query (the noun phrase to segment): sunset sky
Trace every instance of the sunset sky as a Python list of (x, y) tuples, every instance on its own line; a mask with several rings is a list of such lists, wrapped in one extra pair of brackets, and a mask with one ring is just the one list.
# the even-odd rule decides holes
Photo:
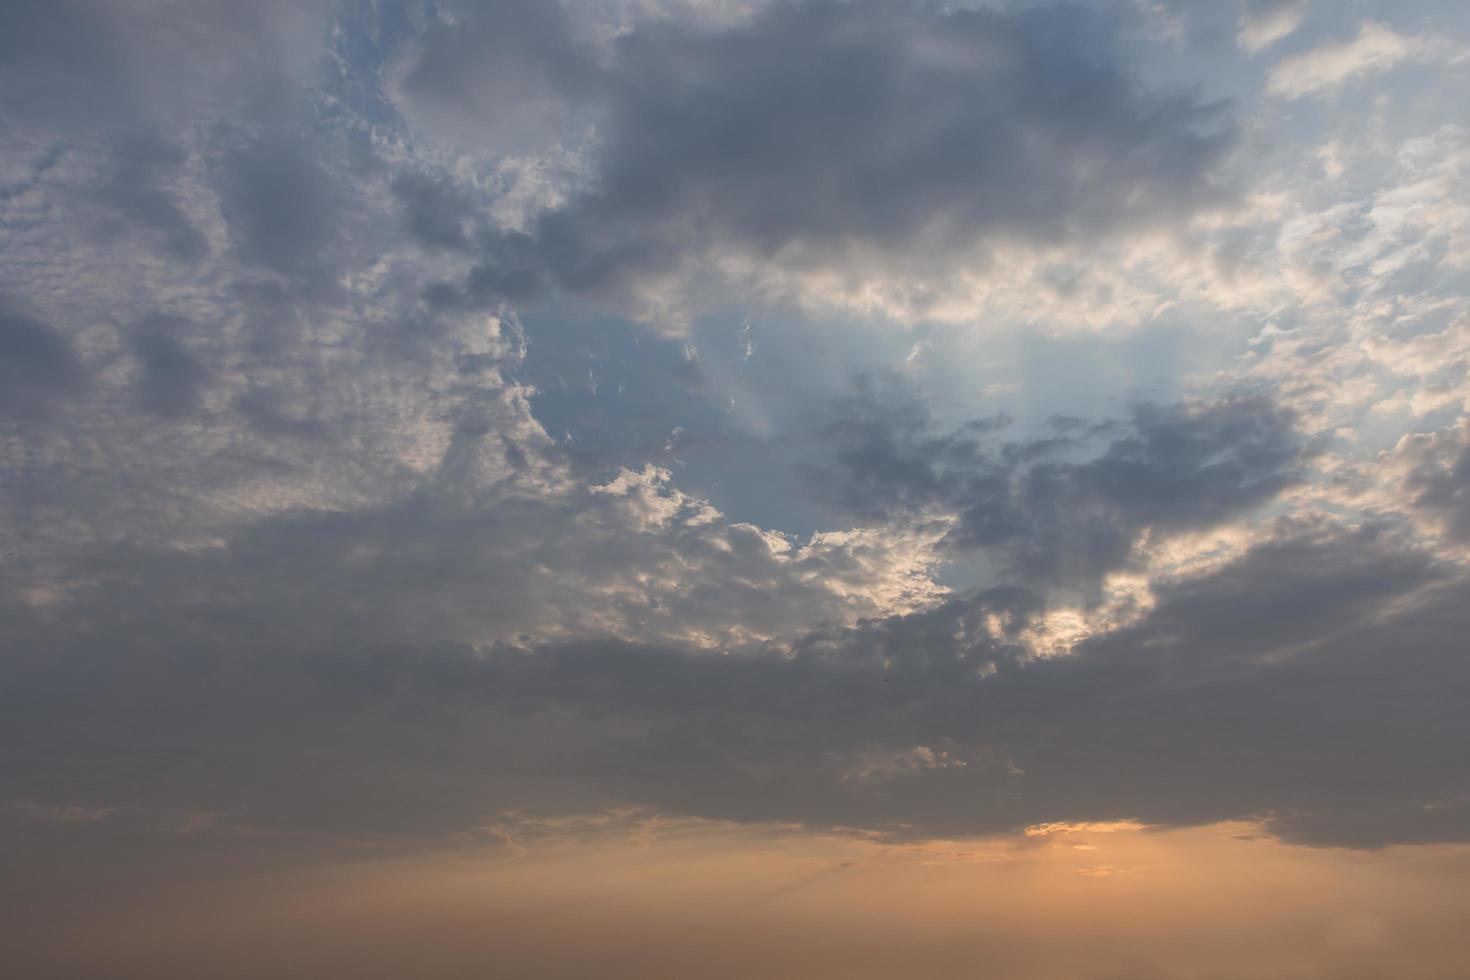
[(1470, 3), (1450, 0), (0, 0), (0, 975), (39, 980), (345, 978), (574, 980), (1464, 980), (1470, 964)]

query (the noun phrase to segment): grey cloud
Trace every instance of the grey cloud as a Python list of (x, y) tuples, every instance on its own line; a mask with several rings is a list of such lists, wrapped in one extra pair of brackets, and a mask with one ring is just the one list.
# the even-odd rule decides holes
[[(895, 836), (984, 832), (1048, 820), (1136, 818), (1167, 825), (1254, 816), (1293, 841), (1359, 845), (1465, 838), (1465, 581), (1383, 529), (1287, 525), (1240, 560), (1198, 579), (1154, 582), (1157, 604), (1137, 621), (1048, 662), (1032, 659), (1023, 640), (1054, 584), (1086, 590), (1126, 562), (1146, 529), (1178, 533), (1237, 519), (1290, 487), (1309, 453), (1289, 414), (1259, 398), (1139, 410), (1112, 427), (1059, 419), (1053, 438), (1008, 441), (1003, 417), (940, 433), (921, 406), (863, 391), (831, 429), (834, 497), (881, 525), (939, 509), (959, 516), (948, 552), (989, 548), (1009, 561), (1015, 582), (896, 617), (867, 595), (904, 557), (850, 543), (789, 553), (761, 529), (722, 518), (647, 472), (594, 490), (531, 416), (513, 329), (483, 312), (566, 288), (611, 296), (732, 251), (792, 270), (967, 263), (996, 241), (1067, 245), (1177, 221), (1219, 198), (1218, 167), (1235, 142), (1229, 111), (1185, 93), (1148, 91), (1103, 13), (1068, 7), (967, 11), (925, 5), (779, 4), (728, 26), (649, 20), (613, 40), (584, 37), (557, 4), (449, 4), (387, 73), (410, 123), (445, 134), (479, 118), (497, 150), (520, 150), (596, 122), (584, 185), (518, 230), (498, 226), (388, 119), (372, 136), (413, 158), (398, 171), (343, 151), (334, 104), (309, 124), (198, 123), (161, 86), (235, 110), (269, 96), (294, 57), (272, 39), (292, 4), (188, 4), (176, 35), (128, 4), (12, 4), (0, 14), (0, 104), (23, 122), (120, 126), (93, 197), (179, 262), (80, 268), (55, 259), (34, 286), (126, 325), (148, 308), (184, 309), (195, 322), (152, 320), (123, 331), (117, 371), (101, 365), (88, 319), (0, 314), (0, 412), (24, 425), (52, 419), (84, 392), (106, 405), (49, 445), (16, 440), (5, 582), (0, 601), (0, 759), (15, 799), (229, 814), (245, 823), (410, 837), (465, 830), (499, 809), (596, 807), (631, 802), (702, 816), (862, 826)], [(1446, 436), (1406, 470), (1405, 499), (1464, 538), (1467, 450)], [(626, 411), (663, 425), (704, 371), (675, 344), (638, 353), (636, 336), (612, 351), (657, 374)], [(169, 184), (185, 167), (184, 145), (202, 158), (234, 247), (211, 254)], [(345, 272), (372, 268), (348, 304), (323, 300)], [(584, 466), (649, 455), (613, 441)], [(152, 37), (196, 37), (200, 52), (160, 51)], [(204, 425), (158, 425), (196, 416), (207, 403), (233, 406)], [(543, 379), (597, 359), (549, 355)], [(549, 344), (583, 343), (570, 328), (541, 334)]]
[(19, 0), (6, 4), (0, 21), (0, 77), (5, 83), (1, 88), (7, 113), (38, 117), (53, 125), (76, 116), (105, 115), (108, 108), (114, 109), (125, 99), (128, 67), (122, 52), (109, 40), (102, 11), (92, 4), (56, 2), (52, 0)]
[(154, 132), (143, 130), (124, 134), (114, 139), (109, 156), (109, 165), (96, 192), (96, 197), (123, 220), (149, 230), (155, 235), (166, 254), (183, 261), (196, 261), (208, 252), (208, 242), (167, 190), (167, 181), (177, 174), (185, 160), (184, 152)]
[[(1144, 529), (1173, 533), (1216, 525), (1269, 501), (1297, 480), (1308, 449), (1294, 430), (1291, 416), (1261, 397), (1244, 397), (1195, 406), (1137, 406), (1127, 424), (1073, 434), (1064, 426), (1055, 437), (988, 448), (984, 422), (954, 433), (935, 433), (925, 407), (900, 393), (884, 392), (867, 382), (861, 395), (837, 406), (839, 417), (825, 430), (832, 444), (830, 464), (813, 467), (813, 486), (867, 516), (884, 518), (935, 509), (957, 513), (958, 523), (945, 540), (956, 549), (995, 548), (1006, 554), (1024, 580), (1089, 588), (1108, 572), (1124, 566)], [(1089, 456), (1089, 446), (1100, 434), (1113, 436), (1102, 451)]]
[[(1115, 799), (1124, 797), (1145, 821), (1199, 823), (1233, 814), (1267, 816), (1273, 830), (1310, 844), (1335, 841), (1306, 831), (1307, 818), (1324, 828), (1339, 816), (1350, 822), (1389, 805), (1404, 810), (1457, 799), (1465, 778), (1441, 739), (1458, 724), (1451, 705), (1468, 680), (1452, 639), (1464, 618), (1462, 581), (1438, 593), (1426, 604), (1389, 614), (1392, 605), (1448, 574), (1424, 556), (1403, 550), (1381, 531), (1369, 528), (1349, 533), (1304, 533), (1266, 543), (1215, 575), (1164, 590), (1158, 610), (1135, 626), (1086, 644), (1075, 661), (1045, 663), (1030, 679), (1040, 687), (1073, 691), (1063, 730), (1031, 746), (1042, 755), (1056, 750), (1054, 792), (1095, 815), (1120, 812)], [(1384, 821), (1376, 844), (1417, 840), (1415, 823)]]
[[(1072, 656), (1037, 662), (986, 624), (999, 614), (1019, 626), (1040, 608), (1022, 591), (985, 592), (907, 617), (814, 633), (790, 647), (728, 657), (602, 640), (521, 646), (319, 644), (293, 626), (348, 608), (314, 599), (284, 620), (236, 610), (171, 636), (147, 618), (129, 632), (30, 625), (61, 658), (22, 642), (0, 685), (12, 792), (32, 800), (223, 811), (246, 824), (416, 836), (461, 831), (500, 809), (572, 809), (632, 803), (706, 817), (864, 827), (903, 837), (991, 832), (1055, 820), (1137, 819), (1163, 825), (1257, 818), (1293, 841), (1330, 845), (1466, 839), (1463, 698), (1470, 682), (1458, 644), (1466, 624), (1465, 584), (1381, 531), (1291, 527), (1223, 571), (1164, 588), (1154, 612), (1133, 626), (1085, 643)], [(44, 761), (12, 750), (19, 745), (47, 745)]]
[(263, 386), (255, 386), (240, 394), (233, 403), (235, 409), (255, 431), (268, 437), (287, 437), (317, 439), (327, 435), (328, 427), (316, 419), (289, 414), (285, 407), (288, 399), (279, 393)]
[[(1043, 461), (1028, 469), (1010, 499), (1027, 539), (1020, 552), (1020, 566), (1030, 572), (1053, 579), (1089, 579), (1125, 563), (1128, 550), (1145, 527), (1168, 533), (1213, 526), (1270, 500), (1298, 479), (1304, 452), (1288, 415), (1261, 398), (1215, 403), (1198, 409), (1139, 407), (1131, 421), (1132, 431), (1110, 443), (1105, 453), (1080, 465)], [(984, 502), (964, 513), (957, 543), (970, 545), (1003, 544), (1014, 537), (1015, 516), (996, 520)]]
[(344, 188), (327, 173), (304, 135), (285, 132), (258, 135), (239, 134), (227, 138), (220, 154), (216, 184), (223, 213), (230, 226), (240, 257), (247, 263), (275, 271), (291, 281), (320, 288), (332, 269), (333, 249), (339, 235)]
[[(1193, 202), (1227, 138), (1211, 110), (1175, 96), (1150, 101), (1110, 49), (1111, 23), (1080, 7), (1038, 8), (1018, 13), (950, 12), (893, 5), (814, 3), (777, 6), (753, 24), (711, 37), (667, 37), (654, 30), (627, 37), (612, 139), (601, 162), (601, 188), (583, 207), (591, 220), (614, 216), (624, 226), (674, 215), (708, 222), (693, 234), (728, 234), (769, 254), (800, 240), (910, 244), (936, 234), (932, 244), (951, 248), (991, 230), (1051, 241), (1133, 220), (1152, 220)], [(1129, 208), (1128, 199), (1147, 187), (1150, 211)]]
[(471, 201), (448, 181), (423, 174), (404, 174), (395, 179), (392, 190), (400, 202), (408, 229), (420, 242), (429, 247), (460, 251), (468, 250), (470, 244), (464, 229), (465, 220), (471, 209)]
[(533, 0), (453, 0), (438, 7), (423, 32), (389, 69), (391, 94), (413, 122), (462, 144), (500, 151), (535, 149), (556, 141), (597, 90), (601, 81), (588, 38), (579, 37), (577, 27), (562, 3)]
[(477, 262), (461, 283), (437, 282), (425, 288), (425, 297), (435, 310), (491, 309), (507, 303), (519, 304), (535, 302), (547, 295), (551, 287), (551, 278), (533, 238), (525, 233), (484, 228), (475, 237)]
[(106, 127), (173, 120), (218, 98), (237, 110), (259, 110), (276, 104), (295, 81), (304, 76), (319, 52), (327, 4), (318, 0), (267, 0), (243, 5), (227, 0), (204, 0), (183, 5), (162, 5), (139, 0), (13, 0), (0, 9), (0, 110), (10, 122), (64, 128)]
[(65, 406), (66, 402), (84, 388), (87, 382), (87, 372), (80, 358), (65, 336), (45, 323), (22, 312), (0, 299), (0, 414), (21, 421), (33, 421), (47, 417)]
[(132, 350), (140, 364), (141, 369), (134, 386), (136, 401), (145, 412), (164, 419), (180, 419), (195, 413), (200, 406), (210, 378), (211, 370), (173, 333), (180, 328), (189, 326), (166, 317), (155, 317), (136, 327)]
[[(230, 429), (227, 414), (184, 432), (163, 431), (149, 418), (127, 445), (151, 450), (136, 470), (126, 459), (101, 478), (68, 460), (49, 467), (16, 467), (17, 484), (31, 488), (14, 530), (46, 555), (45, 568), (16, 569), (16, 591), (58, 596), (105, 632), (145, 620), (174, 624), (177, 642), (191, 648), (208, 638), (213, 624), (245, 620), (271, 625), (272, 646), (310, 646), (337, 643), (418, 643), (423, 639), (481, 642), (522, 636), (615, 636), (650, 643), (751, 646), (771, 636), (797, 633), (825, 620), (847, 621), (912, 606), (931, 593), (926, 566), (909, 555), (913, 542), (897, 531), (834, 541), (791, 542), (725, 518), (700, 499), (685, 497), (658, 470), (624, 471), (603, 485), (577, 480), (534, 423), (506, 412), (505, 394), (468, 377), (470, 392), (441, 409), (455, 418), (436, 467), (422, 477), (355, 451), (364, 429), (353, 420), (315, 416), (268, 388), (249, 389), (233, 403), (248, 425)], [(178, 363), (179, 341), (153, 336), (144, 350), (156, 360), (132, 394), (154, 412), (177, 418), (198, 405), (192, 359)], [(66, 540), (49, 540), (36, 516), (76, 529)], [(441, 432), (422, 424), (406, 428), (410, 439), (437, 439)], [(224, 447), (206, 456), (192, 447)], [(169, 450), (182, 443), (183, 460)]]
[[(518, 84), (545, 77), (581, 91), (590, 72), (602, 91), (585, 99), (599, 121), (589, 189), (541, 215), (532, 230), (544, 265), (573, 291), (625, 298), (642, 280), (689, 272), (685, 267), (731, 251), (796, 270), (861, 265), (876, 254), (886, 263), (928, 268), (974, 263), (977, 246), (1002, 240), (1055, 244), (1170, 223), (1203, 205), (1225, 199), (1216, 169), (1235, 138), (1225, 112), (1188, 94), (1150, 91), (1128, 68), (1109, 15), (1076, 5), (998, 11), (819, 0), (771, 5), (749, 19), (716, 30), (678, 19), (644, 21), (615, 41), (604, 63), (583, 52), (553, 12), (527, 19), (520, 5), (478, 5), (466, 17), (467, 28), (432, 27), (410, 79), (451, 75), (432, 88), (441, 102), (504, 89), (507, 103), (520, 89), (461, 78), (466, 71), (514, 71)], [(528, 30), (534, 36), (514, 58), (503, 50)], [(501, 114), (498, 105), (484, 110), (492, 132)], [(519, 63), (536, 56), (535, 72)]]
[(1409, 437), (1399, 449), (1408, 458), (1409, 466), (1403, 478), (1403, 486), (1414, 507), (1440, 521), (1449, 537), (1460, 542), (1470, 541), (1470, 427), (1463, 419), (1459, 424), (1429, 435)]

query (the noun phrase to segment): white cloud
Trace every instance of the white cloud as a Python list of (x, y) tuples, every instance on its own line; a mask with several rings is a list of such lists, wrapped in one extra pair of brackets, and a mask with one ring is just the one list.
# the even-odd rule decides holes
[(1418, 39), (1397, 33), (1384, 24), (1366, 21), (1361, 24), (1357, 36), (1351, 39), (1329, 41), (1307, 51), (1283, 59), (1274, 66), (1269, 75), (1267, 86), (1268, 93), (1283, 98), (1292, 99), (1329, 90), (1358, 75), (1386, 70), (1413, 54), (1417, 45), (1425, 43)]
[(1303, 21), (1307, 7), (1307, 0), (1248, 0), (1240, 20), (1239, 45), (1251, 54), (1255, 54), (1294, 32)]

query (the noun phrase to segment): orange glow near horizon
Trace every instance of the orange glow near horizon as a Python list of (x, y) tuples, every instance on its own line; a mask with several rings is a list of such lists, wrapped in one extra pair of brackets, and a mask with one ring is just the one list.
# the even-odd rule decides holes
[(353, 976), (523, 976), (622, 978), (994, 978), (998, 980), (1359, 980), (1407, 976), (1451, 980), (1470, 954), (1462, 928), (1470, 899), (1457, 884), (1470, 867), (1470, 847), (1409, 847), (1370, 852), (1292, 847), (1260, 835), (1248, 823), (1156, 832), (1129, 825), (1077, 825), (1006, 837), (892, 844), (784, 829), (622, 817), (524, 825), (525, 840), (499, 828), (512, 844), (411, 856), (178, 877), (139, 895), (93, 904), (87, 921), (76, 921), (67, 964), (77, 975), (259, 977)]

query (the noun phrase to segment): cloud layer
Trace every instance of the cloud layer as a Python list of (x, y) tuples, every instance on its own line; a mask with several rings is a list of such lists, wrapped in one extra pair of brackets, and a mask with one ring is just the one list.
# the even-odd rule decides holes
[(509, 810), (561, 813), (633, 806), (664, 814), (838, 828), (893, 840), (1020, 831), (1035, 823), (1131, 820), (1164, 827), (1249, 819), (1293, 843), (1355, 847), (1470, 840), (1463, 645), (1470, 511), (1470, 136), (1461, 122), (1469, 25), (1429, 3), (1359, 21), (1321, 4), (717, 2), (9, 3), (0, 15), (0, 747), (7, 815), (359, 840), (465, 840)]

